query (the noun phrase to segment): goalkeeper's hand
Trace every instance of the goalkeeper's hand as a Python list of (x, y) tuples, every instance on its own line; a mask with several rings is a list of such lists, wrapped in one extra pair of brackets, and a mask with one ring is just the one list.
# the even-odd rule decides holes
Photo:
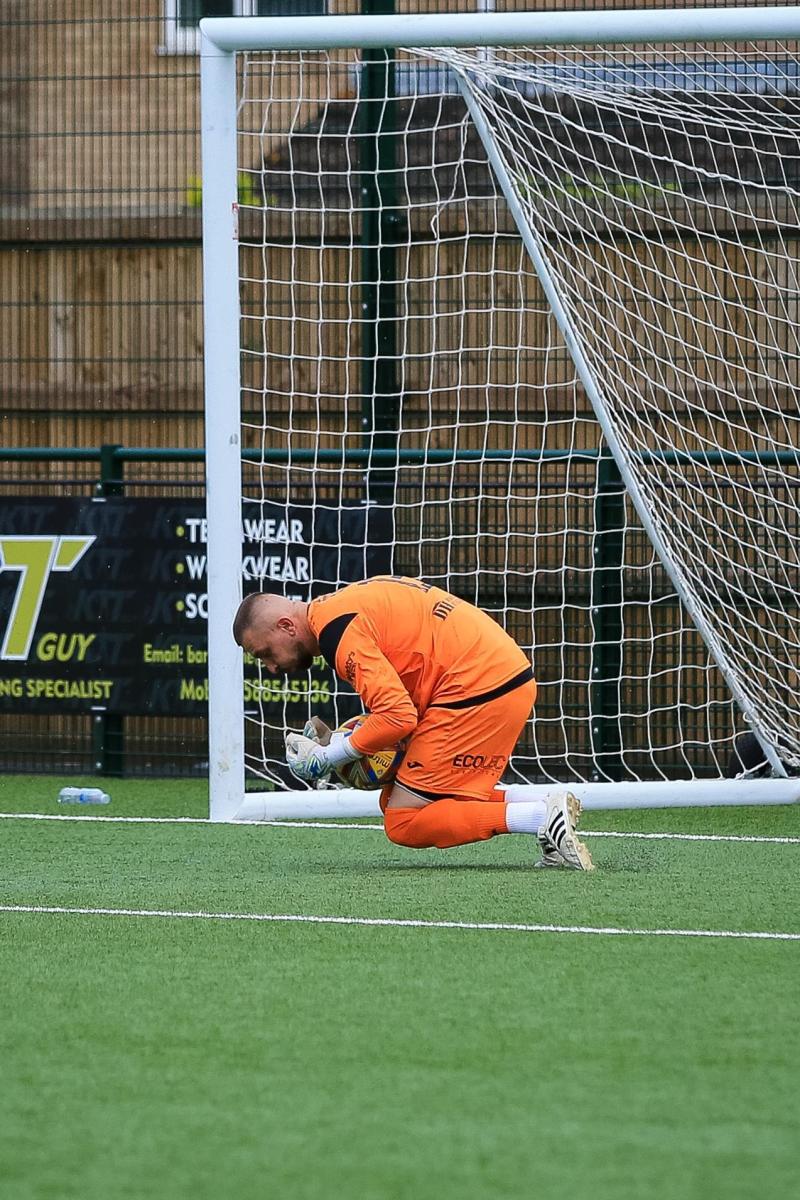
[(362, 756), (350, 746), (350, 734), (336, 732), (332, 735), (329, 743), (324, 745), (302, 734), (290, 732), (286, 735), (286, 754), (287, 762), (293, 774), (303, 782), (314, 783), (326, 777), (339, 765)]

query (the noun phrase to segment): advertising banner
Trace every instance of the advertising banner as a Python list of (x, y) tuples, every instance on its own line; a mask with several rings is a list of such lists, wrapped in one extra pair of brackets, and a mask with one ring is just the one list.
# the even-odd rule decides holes
[[(207, 704), (207, 573), (205, 509), (202, 501), (116, 497), (96, 500), (53, 497), (0, 499), (0, 710), (19, 712), (82, 712), (101, 709), (122, 715), (204, 715)], [(363, 506), (328, 508), (262, 502), (245, 504), (242, 525), (242, 571), (244, 591), (274, 591), (304, 601), (341, 585), (391, 570), (391, 513), (369, 510), (370, 549), (365, 548), (368, 509)], [(332, 674), (320, 660), (308, 679), (258, 678), (256, 664), (245, 661), (245, 702), (296, 703), (326, 698)]]

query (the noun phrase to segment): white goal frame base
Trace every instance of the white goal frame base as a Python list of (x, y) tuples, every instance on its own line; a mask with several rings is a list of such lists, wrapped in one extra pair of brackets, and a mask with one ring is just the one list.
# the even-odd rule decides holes
[[(513, 785), (512, 803), (537, 800), (546, 802), (553, 793), (568, 788), (580, 801), (584, 810), (598, 810), (791, 804), (800, 802), (800, 779), (698, 780), (606, 783), (576, 782), (563, 785)], [(378, 792), (331, 788), (318, 791), (248, 792), (232, 820), (239, 822), (266, 822), (279, 820), (381, 817)]]

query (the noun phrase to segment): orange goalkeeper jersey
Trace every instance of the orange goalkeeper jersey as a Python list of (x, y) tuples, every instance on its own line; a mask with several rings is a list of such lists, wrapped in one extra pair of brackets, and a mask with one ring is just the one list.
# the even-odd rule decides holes
[(491, 699), (502, 686), (522, 676), (532, 678), (531, 664), (519, 647), (492, 618), (472, 605), (440, 589), (411, 578), (380, 576), (313, 600), (307, 609), (310, 626), (329, 665), (357, 691), (371, 715), (352, 736), (353, 747), (364, 755), (387, 747), (411, 735), (423, 713), (431, 706), (466, 707)]

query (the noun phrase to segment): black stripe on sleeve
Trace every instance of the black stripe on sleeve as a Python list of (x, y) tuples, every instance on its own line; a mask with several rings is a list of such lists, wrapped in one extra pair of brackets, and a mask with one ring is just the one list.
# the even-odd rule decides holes
[(335, 670), (335, 662), (337, 650), (344, 632), (358, 613), (346, 613), (335, 618), (321, 630), (318, 638), (321, 652), (330, 666)]

